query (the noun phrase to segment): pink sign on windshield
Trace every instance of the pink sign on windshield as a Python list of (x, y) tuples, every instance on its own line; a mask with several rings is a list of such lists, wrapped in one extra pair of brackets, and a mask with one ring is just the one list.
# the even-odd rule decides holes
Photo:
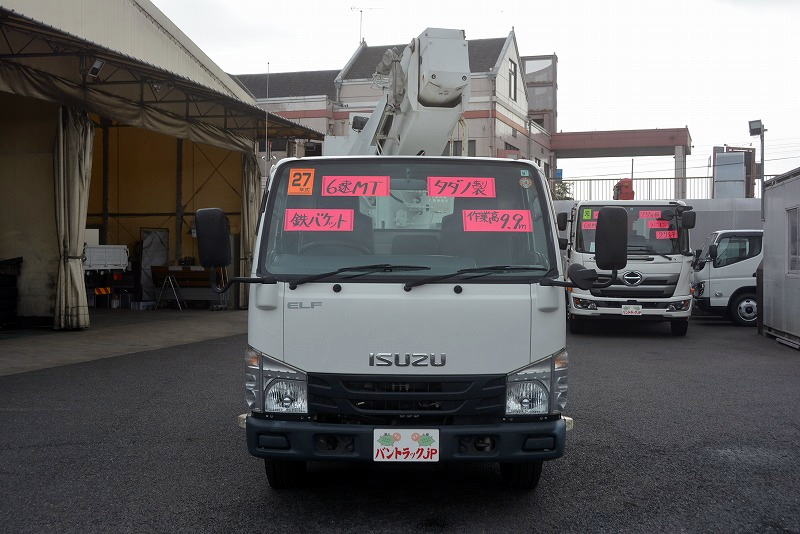
[(666, 230), (664, 231), (656, 231), (656, 239), (662, 240), (665, 239), (678, 239), (678, 230)]
[(427, 180), (428, 196), (434, 196), (457, 197), (482, 198), (496, 198), (495, 182), (495, 178), (491, 177), (457, 177), (429, 176)]
[(661, 217), (661, 210), (639, 210), (639, 219), (657, 219)]
[(533, 232), (531, 214), (529, 210), (462, 210), (463, 228), (465, 232)]
[(322, 189), (322, 196), (389, 196), (390, 192), (390, 176), (323, 176)]
[(597, 226), (597, 222), (595, 221), (583, 221), (580, 227), (584, 230), (596, 230)]
[(658, 220), (647, 220), (647, 228), (652, 229), (657, 229), (659, 228), (666, 229), (670, 228), (670, 221)]
[(285, 216), (284, 231), (344, 231), (349, 232), (353, 231), (354, 223), (354, 209), (287, 209), (285, 211)]

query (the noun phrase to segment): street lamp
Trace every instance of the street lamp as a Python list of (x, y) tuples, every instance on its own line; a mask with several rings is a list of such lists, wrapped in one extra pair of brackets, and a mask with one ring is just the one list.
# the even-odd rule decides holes
[(762, 223), (765, 219), (764, 198), (764, 183), (765, 179), (764, 166), (764, 134), (767, 130), (765, 129), (761, 120), (749, 121), (749, 130), (750, 136), (760, 136), (760, 155), (761, 163), (760, 167), (761, 187), (761, 217)]

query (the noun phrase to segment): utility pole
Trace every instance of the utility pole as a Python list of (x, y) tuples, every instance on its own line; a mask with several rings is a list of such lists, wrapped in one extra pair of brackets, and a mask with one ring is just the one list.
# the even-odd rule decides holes
[(758, 135), (760, 138), (760, 146), (761, 148), (760, 153), (761, 167), (760, 171), (761, 183), (761, 218), (762, 222), (765, 221), (765, 208), (764, 189), (765, 173), (764, 164), (765, 160), (764, 147), (764, 133), (767, 131), (764, 126), (761, 120), (749, 121), (749, 130), (750, 136), (754, 136)]
[(265, 96), (266, 103), (265, 130), (265, 150), (267, 162), (266, 165), (266, 169), (267, 175), (269, 175), (270, 163), (270, 153), (269, 136), (268, 129), (269, 113), (268, 109), (269, 89), (270, 67), (270, 63), (271, 62), (267, 61), (266, 85)]

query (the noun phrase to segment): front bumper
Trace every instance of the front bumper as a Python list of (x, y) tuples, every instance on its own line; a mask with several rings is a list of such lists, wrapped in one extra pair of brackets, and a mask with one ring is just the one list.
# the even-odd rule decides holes
[[(685, 296), (673, 297), (668, 299), (624, 298), (596, 297), (586, 294), (576, 294), (572, 293), (569, 300), (569, 314), (582, 317), (633, 319), (633, 320), (660, 320), (685, 319), (691, 317), (692, 307), (692, 296)], [(641, 315), (631, 316), (623, 315), (622, 304), (642, 305)], [(597, 310), (578, 308), (574, 303), (574, 296), (584, 300), (596, 302)], [(682, 311), (666, 311), (669, 304), (680, 302), (690, 300), (689, 309)]]
[[(306, 461), (373, 461), (373, 426), (366, 425), (328, 424), (300, 421), (271, 420), (249, 415), (245, 423), (249, 453), (256, 457)], [(486, 461), (525, 462), (556, 459), (563, 455), (566, 437), (566, 424), (564, 418), (551, 421), (489, 424), (485, 425), (439, 425), (440, 461)], [(495, 448), (487, 452), (470, 451), (463, 443), (479, 436), (491, 436), (494, 440)], [(341, 441), (348, 443), (348, 447), (331, 451), (322, 449), (317, 444), (328, 436), (338, 436)], [(424, 428), (424, 426), (408, 425), (414, 428)]]

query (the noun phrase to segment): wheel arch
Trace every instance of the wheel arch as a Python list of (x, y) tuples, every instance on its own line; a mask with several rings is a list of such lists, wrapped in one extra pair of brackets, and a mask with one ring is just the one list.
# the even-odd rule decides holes
[(739, 298), (739, 296), (745, 293), (751, 293), (757, 296), (757, 289), (755, 285), (751, 286), (744, 286), (739, 288), (735, 291), (733, 293), (729, 298), (728, 303), (728, 309), (734, 304), (735, 300)]

